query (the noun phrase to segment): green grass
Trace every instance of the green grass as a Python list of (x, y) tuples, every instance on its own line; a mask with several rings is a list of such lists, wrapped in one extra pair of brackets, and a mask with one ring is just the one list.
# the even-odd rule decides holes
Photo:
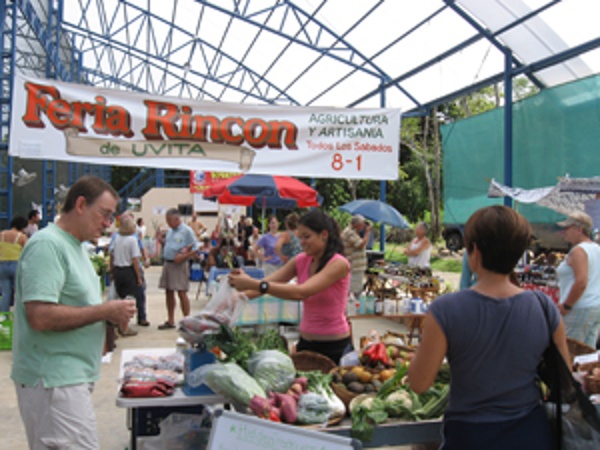
[(458, 259), (444, 259), (436, 257), (431, 257), (431, 266), (433, 270), (445, 272), (461, 273), (462, 269), (462, 260)]

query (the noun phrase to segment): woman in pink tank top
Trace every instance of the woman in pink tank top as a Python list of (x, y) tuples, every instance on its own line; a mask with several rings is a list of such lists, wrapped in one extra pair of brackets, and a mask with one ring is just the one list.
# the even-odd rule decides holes
[[(299, 218), (298, 232), (303, 252), (288, 260), (286, 264), (275, 272), (261, 280), (252, 279), (242, 271), (233, 271), (229, 276), (229, 283), (238, 290), (245, 291), (251, 299), (266, 293), (284, 299), (303, 302), (303, 314), (300, 325), (300, 340), (297, 345), (296, 350), (311, 350), (329, 357), (337, 364), (341, 356), (352, 349), (350, 330), (345, 311), (350, 280), (350, 264), (344, 256), (339, 227), (335, 220), (320, 210), (314, 209)], [(297, 276), (297, 284), (288, 283)]]

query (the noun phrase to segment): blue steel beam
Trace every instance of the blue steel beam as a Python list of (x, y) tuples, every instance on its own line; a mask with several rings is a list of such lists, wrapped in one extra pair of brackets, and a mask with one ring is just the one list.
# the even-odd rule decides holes
[[(105, 46), (110, 46), (123, 52), (123, 54), (129, 56), (134, 54), (139, 56), (139, 59), (163, 71), (165, 69), (160, 65), (165, 62), (160, 55), (154, 55), (147, 52), (136, 47), (132, 47), (101, 34), (78, 26), (72, 23), (64, 23), (63, 28), (72, 34), (80, 37), (83, 41), (88, 40), (96, 45)], [(190, 73), (240, 92), (256, 99), (272, 103), (274, 100), (265, 99), (261, 96), (239, 87), (226, 84), (213, 75), (199, 72), (190, 69)], [(270, 82), (265, 78), (244, 65), (244, 70), (255, 77), (277, 93), (277, 96), (288, 101), (292, 104), (298, 105), (299, 102)], [(199, 39), (195, 39), (186, 31), (175, 25), (171, 25), (176, 29), (186, 35), (190, 38), (190, 44), (194, 41), (199, 42), (214, 51), (222, 54), (222, 56), (235, 63), (235, 59), (209, 43)], [(154, 20), (158, 20), (162, 22), (167, 23), (164, 19), (148, 13)], [(183, 71), (185, 68), (180, 65), (171, 63), (171, 65)], [(179, 74), (171, 73), (171, 75), (177, 79), (181, 78)], [(196, 88), (201, 92), (208, 94), (202, 90), (201, 87)], [(120, 78), (120, 74), (113, 74), (116, 78)]]
[[(484, 37), (501, 52), (505, 54), (507, 50), (505, 45), (495, 37), (506, 31), (508, 27), (506, 27), (493, 33), (483, 27), (461, 8), (455, 3), (455, 0), (442, 0), (464, 20), (472, 26), (478, 33)], [(510, 25), (510, 29), (527, 21), (531, 18), (550, 8), (552, 6), (561, 1), (562, 0), (553, 0), (548, 3), (513, 22)], [(538, 89), (542, 89), (546, 87), (538, 78), (530, 74), (529, 77), (532, 82)], [(511, 64), (515, 64), (518, 68), (523, 65), (510, 51), (511, 57)]]
[[(421, 27), (433, 19), (447, 8), (443, 6), (426, 17), (397, 38), (371, 56), (370, 59), (375, 59), (396, 44), (409, 36)], [(356, 72), (354, 69), (349, 72), (309, 101), (306, 105), (310, 105)], [(411, 95), (406, 95), (416, 106), (421, 103)], [(400, 90), (400, 86), (397, 82), (397, 86)]]
[[(380, 201), (386, 202), (387, 191), (387, 187), (386, 180), (380, 180)], [(382, 222), (380, 225), (380, 251), (385, 252), (385, 237), (386, 235), (385, 230), (385, 226)], [(380, 98), (380, 106), (385, 109), (386, 103), (386, 90), (383, 86), (384, 84), (382, 81), (381, 85)], [(398, 157), (400, 161), (400, 153)]]
[[(460, 43), (418, 66), (394, 78), (386, 84), (386, 89), (395, 83), (401, 82), (418, 74), (481, 40), (486, 36), (482, 34), (477, 34)], [(506, 32), (534, 16), (541, 13), (559, 0), (554, 1), (537, 9), (517, 20), (508, 24), (495, 32), (490, 34), (496, 43), (497, 41), (496, 36)], [(379, 89), (373, 89), (373, 90), (354, 101), (347, 106), (351, 107), (355, 106), (379, 94)], [(524, 67), (524, 65), (513, 56), (513, 63), (518, 67)], [(539, 80), (535, 84), (541, 89), (545, 87)], [(533, 81), (538, 79), (529, 73), (529, 78)], [(467, 86), (467, 93), (473, 92), (478, 89), (471, 90)], [(418, 105), (415, 101), (418, 110), (424, 108)], [(497, 76), (504, 77), (501, 74)], [(490, 85), (486, 84), (484, 87)]]
[[(512, 81), (513, 77), (511, 72), (513, 59), (511, 51), (507, 48), (505, 52), (504, 93), (505, 94), (504, 117), (504, 184), (512, 188), (513, 172), (513, 120)], [(512, 207), (512, 197), (506, 195), (503, 203), (507, 206)]]
[[(0, 59), (0, 94), (3, 103), (7, 100), (7, 104), (1, 106), (0, 117), (0, 131), (2, 138), (9, 129), (12, 110), (10, 102), (12, 97), (14, 86), (15, 57), (17, 34), (17, 11), (15, 3), (9, 5), (3, 1), (0, 6), (0, 36), (2, 45)], [(0, 222), (5, 230), (8, 228), (13, 212), (13, 187), (12, 183), (13, 163), (13, 158), (8, 155), (8, 144), (2, 139), (0, 139), (0, 156), (4, 160), (0, 162), (0, 170), (6, 186), (0, 186), (0, 197), (6, 198), (5, 202), (6, 210), (0, 210)]]
[[(600, 47), (600, 37), (592, 40), (530, 64), (516, 68), (513, 68), (511, 73), (513, 77), (521, 74), (534, 73), (563, 62)], [(504, 80), (504, 72), (501, 72), (471, 85), (448, 94), (425, 104), (420, 108), (414, 108), (403, 113), (403, 117), (407, 116), (425, 114), (429, 109), (449, 102), (486, 87), (500, 82)]]
[[(136, 91), (141, 92), (148, 92), (148, 90), (144, 89), (133, 83), (124, 81), (128, 74), (105, 74), (97, 64), (96, 68), (88, 69), (84, 68), (82, 72), (96, 76), (106, 81), (110, 81), (116, 85), (132, 88)], [(160, 60), (142, 50), (136, 49), (130, 49), (129, 53), (135, 53), (134, 59), (138, 61), (139, 71), (143, 74), (144, 65), (153, 67), (162, 71), (165, 69), (160, 65)], [(165, 71), (183, 83), (202, 92), (213, 100), (218, 101), (218, 98), (208, 92), (202, 91), (200, 86), (190, 82), (181, 80), (178, 74), (170, 71)], [(126, 45), (118, 42), (110, 42), (110, 45), (116, 44), (120, 47), (124, 48), (117, 48), (124, 53), (127, 51)], [(248, 93), (252, 98), (264, 101), (269, 101), (254, 93)], [(248, 92), (235, 86), (229, 86), (230, 89), (246, 94)], [(77, 31), (70, 28), (70, 32), (83, 37), (83, 31)], [(286, 96), (292, 104), (298, 104), (298, 102), (290, 97)], [(205, 75), (194, 71), (193, 73), (205, 79)], [(221, 81), (211, 78), (211, 79), (214, 83), (225, 84)], [(184, 68), (176, 64), (171, 64), (172, 67), (182, 69)]]
[[(147, 17), (167, 25), (173, 29), (178, 31), (189, 38), (191, 42), (200, 42), (218, 54), (235, 64), (237, 60), (227, 53), (207, 42), (195, 36), (193, 36), (186, 30), (171, 22), (167, 21), (161, 17), (142, 9), (138, 6), (125, 1), (121, 2), (139, 13), (147, 16)], [(267, 85), (289, 102), (293, 104), (300, 104), (284, 91), (283, 91), (256, 72), (244, 65), (244, 69), (247, 73), (252, 74), (259, 80)], [(205, 74), (194, 71), (189, 71), (205, 79), (209, 79), (223, 85), (216, 75), (209, 77)], [(269, 102), (269, 100), (264, 99), (260, 96), (254, 95), (250, 95), (250, 97)], [(237, 90), (243, 93), (248, 93), (249, 91), (238, 88)], [(157, 55), (165, 57), (168, 55)], [(176, 67), (183, 69), (180, 65)], [(202, 88), (199, 92), (204, 92)], [(149, 57), (154, 55), (147, 54)], [(173, 75), (179, 78), (179, 76)]]
[[(319, 47), (318, 38), (313, 43), (308, 35), (306, 42), (293, 36), (288, 35), (276, 28), (266, 26), (262, 23), (256, 21), (251, 18), (256, 15), (241, 15), (238, 10), (230, 10), (214, 3), (210, 1), (202, 0), (196, 0), (196, 2), (227, 15), (231, 16), (258, 28), (261, 28), (275, 35), (316, 52), (327, 53), (331, 58), (372, 76), (380, 77), (387, 74), (371, 62), (374, 70), (369, 70), (357, 64), (352, 62), (353, 57), (347, 58), (343, 58), (329, 52), (333, 50), (341, 50), (349, 52), (353, 55), (358, 55), (363, 61), (370, 61), (366, 57), (355, 48), (343, 40), (338, 40), (345, 45), (340, 48)], [(319, 30), (325, 30), (333, 39), (338, 38), (337, 35), (322, 23), (300, 8), (291, 3), (285, 2), (285, 8), (302, 17), (306, 20), (316, 25)], [(267, 11), (273, 7), (263, 9), (263, 11)], [(283, 7), (281, 4), (275, 7)], [(306, 31), (305, 26), (302, 31)], [(378, 3), (382, 4), (383, 0)]]
[[(389, 79), (389, 75), (359, 51), (345, 41), (344, 37), (381, 5), (383, 1), (377, 3), (342, 36), (336, 34), (322, 23), (314, 18), (315, 13), (325, 4), (325, 0), (317, 7), (315, 12), (308, 14), (300, 8), (287, 2), (285, 4), (286, 12), (281, 23), (283, 24), (287, 17), (287, 11), (291, 11), (301, 28), (294, 36), (287, 35), (279, 30), (264, 25), (265, 20), (261, 23), (249, 19), (257, 14), (245, 16), (240, 14), (237, 8), (232, 11), (207, 1), (197, 0), (197, 2), (244, 21), (262, 30), (265, 30), (288, 40), (288, 43), (280, 53), (263, 73), (265, 77), (292, 43), (308, 47), (312, 50), (320, 53), (319, 57), (294, 79), (284, 90), (288, 90), (315, 64), (322, 58), (326, 56), (349, 65), (356, 71), (361, 71), (379, 78)], [(334, 39), (334, 45), (320, 48), (318, 43), (323, 31)], [(314, 43), (310, 37), (306, 32), (306, 26), (313, 23), (317, 25), (318, 33)], [(344, 51), (350, 53), (350, 58), (343, 58), (333, 53), (333, 51)], [(405, 95), (417, 103), (410, 93), (397, 84), (395, 86)], [(261, 14), (283, 6), (281, 4), (261, 10)], [(363, 64), (357, 64), (352, 61), (356, 55), (362, 59)], [(306, 42), (297, 38), (300, 34), (306, 36)], [(334, 47), (338, 43), (342, 43), (343, 47)], [(371, 66), (373, 70), (368, 70), (365, 65)]]
[(19, 9), (33, 31), (39, 42), (43, 47), (49, 59), (51, 59), (55, 65), (54, 69), (55, 69), (57, 78), (64, 80), (70, 80), (70, 73), (67, 67), (62, 62), (59, 57), (59, 49), (58, 45), (51, 37), (52, 33), (38, 16), (34, 8), (29, 0), (15, 0)]

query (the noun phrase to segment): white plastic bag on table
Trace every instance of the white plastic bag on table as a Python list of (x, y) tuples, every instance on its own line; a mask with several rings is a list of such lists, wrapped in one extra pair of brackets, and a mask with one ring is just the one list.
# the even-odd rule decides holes
[(221, 283), (218, 290), (213, 296), (207, 305), (198, 313), (192, 316), (187, 316), (179, 322), (179, 331), (181, 336), (188, 342), (194, 345), (202, 343), (206, 334), (211, 334), (217, 331), (220, 324), (230, 325), (236, 322), (243, 310), (248, 299), (246, 295), (236, 290), (227, 283)]

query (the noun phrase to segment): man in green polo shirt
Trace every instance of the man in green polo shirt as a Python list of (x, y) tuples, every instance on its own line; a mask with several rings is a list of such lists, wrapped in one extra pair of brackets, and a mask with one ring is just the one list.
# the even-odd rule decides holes
[(106, 321), (121, 325), (126, 324), (135, 313), (135, 301), (114, 301), (102, 303), (99, 278), (95, 272), (83, 243), (88, 240), (98, 238), (111, 222), (115, 212), (118, 196), (111, 186), (99, 178), (87, 176), (80, 179), (70, 188), (59, 220), (33, 236), (23, 251), (18, 266), (16, 280), (12, 379), (15, 383), (21, 415), (26, 431), (30, 449), (99, 449), (91, 395), (93, 384), (99, 377)]

